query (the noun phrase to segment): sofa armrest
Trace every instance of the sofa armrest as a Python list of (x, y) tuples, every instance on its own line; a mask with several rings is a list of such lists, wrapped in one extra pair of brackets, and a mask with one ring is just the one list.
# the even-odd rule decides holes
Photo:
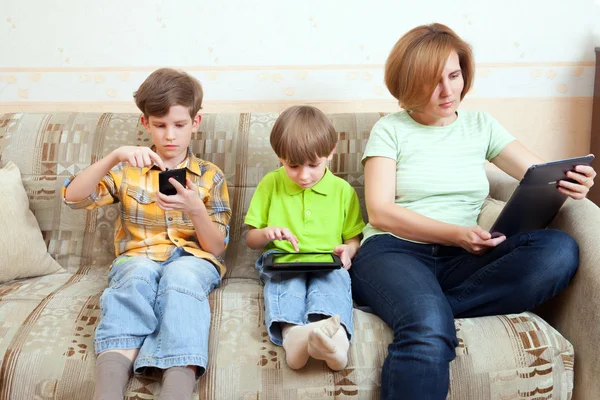
[(492, 164), (488, 163), (486, 165), (486, 172), (490, 186), (490, 195), (492, 198), (506, 202), (518, 185), (518, 181), (507, 174)]
[[(597, 398), (600, 391), (600, 352), (597, 342), (600, 337), (600, 208), (587, 199), (579, 201), (568, 199), (548, 228), (565, 230), (579, 243), (579, 268), (571, 284), (562, 292), (535, 311), (558, 330), (566, 338), (573, 344), (575, 351), (575, 370), (574, 399), (580, 400)], [(519, 182), (492, 166), (485, 168), (490, 182), (490, 194), (492, 198), (507, 201)]]
[(558, 330), (566, 338), (573, 344), (575, 351), (575, 372), (574, 399), (589, 399), (596, 398), (600, 392), (600, 349), (597, 344), (600, 335), (600, 208), (587, 199), (578, 201), (569, 198), (549, 227), (566, 231), (579, 243), (579, 267), (571, 283), (566, 290), (540, 308), (539, 314)]

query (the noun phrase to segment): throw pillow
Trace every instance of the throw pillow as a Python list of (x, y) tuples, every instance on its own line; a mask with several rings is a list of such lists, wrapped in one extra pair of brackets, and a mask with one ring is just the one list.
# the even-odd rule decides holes
[(37, 221), (30, 209), (28, 197), (22, 183), (19, 169), (14, 163), (9, 161), (4, 168), (0, 169), (0, 233), (0, 255), (0, 283), (22, 278), (44, 275), (64, 270), (49, 254)]

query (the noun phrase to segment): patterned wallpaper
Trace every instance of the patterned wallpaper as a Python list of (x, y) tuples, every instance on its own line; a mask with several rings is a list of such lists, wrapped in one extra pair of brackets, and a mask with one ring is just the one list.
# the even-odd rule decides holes
[(101, 1), (61, 0), (60, 4), (35, 0), (3, 0), (0, 12), (0, 105), (101, 103), (105, 104), (131, 102), (131, 94), (155, 67), (170, 66), (184, 68), (199, 78), (205, 87), (207, 101), (267, 102), (313, 100), (348, 102), (365, 101), (394, 102), (383, 83), (383, 65), (391, 47), (402, 34), (416, 25), (436, 21), (446, 23), (473, 45), (478, 69), (471, 98), (591, 97), (593, 83), (594, 45), (600, 45), (600, 0), (576, 0), (550, 3), (545, 0), (474, 1), (470, 0), (445, 1), (437, 0), (420, 3), (392, 0), (332, 0), (320, 1), (262, 0), (250, 2), (241, 0), (214, 1), (198, 0)]

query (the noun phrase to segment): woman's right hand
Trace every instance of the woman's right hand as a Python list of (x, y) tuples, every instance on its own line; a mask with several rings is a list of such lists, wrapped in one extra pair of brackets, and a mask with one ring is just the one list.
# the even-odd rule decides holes
[(128, 162), (131, 166), (141, 168), (146, 167), (150, 167), (155, 164), (162, 170), (164, 171), (165, 167), (160, 156), (149, 148), (144, 146), (122, 146), (114, 151), (114, 153), (119, 162)]
[(275, 227), (273, 226), (269, 226), (262, 229), (264, 235), (268, 242), (276, 240), (286, 240), (291, 243), (293, 247), (296, 252), (299, 252), (298, 240), (295, 235), (294, 236), (288, 228)]
[(482, 255), (494, 247), (506, 240), (506, 236), (503, 236), (492, 238), (490, 233), (479, 226), (475, 226), (463, 227), (459, 227), (459, 232), (456, 240), (456, 244), (471, 253), (478, 255)]

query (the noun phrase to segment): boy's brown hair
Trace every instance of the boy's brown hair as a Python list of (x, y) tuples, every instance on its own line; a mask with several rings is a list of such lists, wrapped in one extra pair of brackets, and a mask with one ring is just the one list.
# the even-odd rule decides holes
[(177, 105), (183, 106), (189, 108), (190, 115), (193, 120), (201, 108), (203, 96), (203, 90), (201, 84), (197, 79), (182, 71), (175, 70), (170, 68), (161, 68), (149, 75), (134, 94), (134, 98), (137, 106), (144, 115), (146, 119), (150, 116), (162, 117), (168, 114), (171, 107)]
[(445, 64), (452, 50), (458, 54), (464, 82), (464, 86), (461, 96), (461, 101), (472, 85), (474, 74), (474, 64), (471, 47), (464, 41), (450, 28), (442, 24), (436, 23), (428, 25), (422, 25), (412, 29), (399, 39), (391, 51), (385, 66), (385, 82), (389, 91), (399, 102), (401, 107), (407, 110), (418, 111), (428, 103), (442, 75)]
[(335, 129), (324, 113), (315, 107), (303, 105), (290, 107), (280, 114), (271, 131), (270, 142), (273, 149), (279, 158), (292, 165), (302, 165), (308, 162), (314, 162), (321, 157), (328, 157), (336, 146), (338, 137)]

